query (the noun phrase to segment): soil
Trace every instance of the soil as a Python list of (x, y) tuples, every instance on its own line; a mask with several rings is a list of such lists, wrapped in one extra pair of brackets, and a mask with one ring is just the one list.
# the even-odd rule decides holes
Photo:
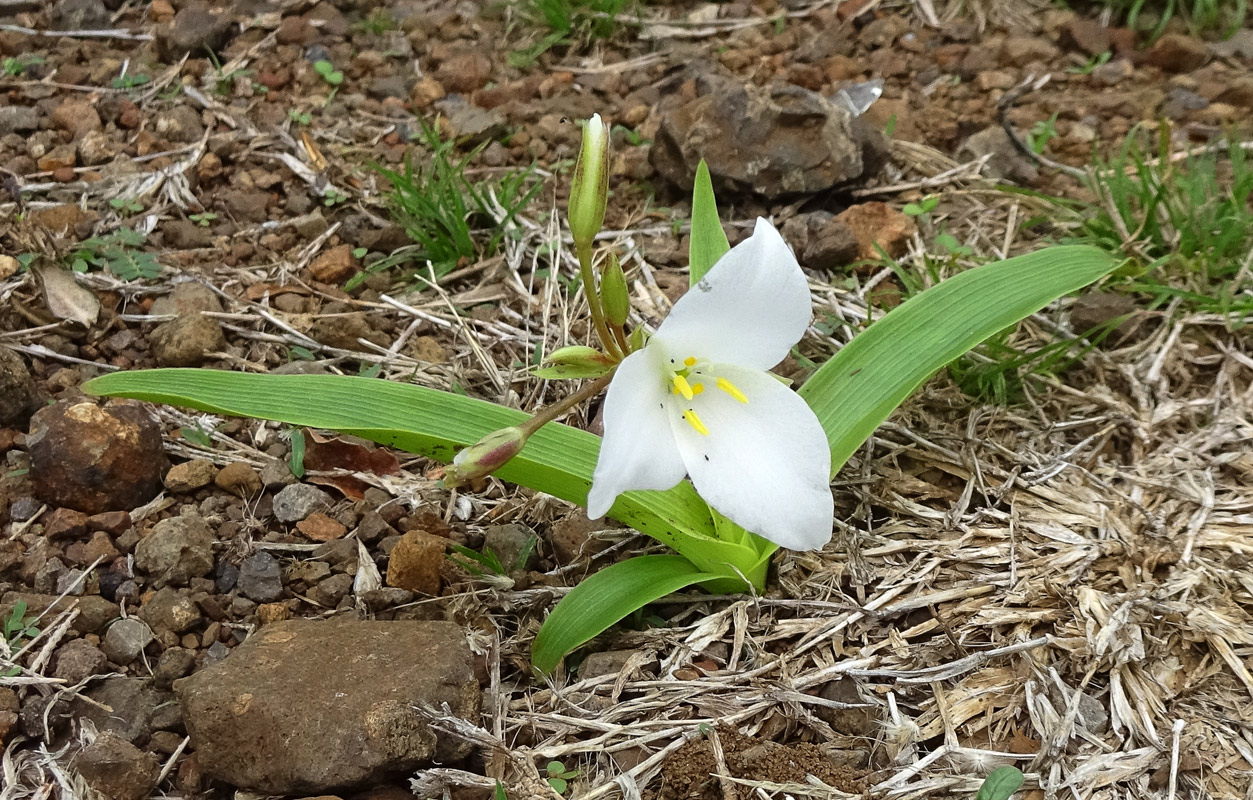
[[(1035, 247), (995, 180), (1065, 197), (1087, 196), (1071, 175), (1024, 157), (1000, 132), (997, 103), (1030, 75), (1051, 78), (1006, 111), (1020, 137), (1052, 119), (1045, 157), (1080, 168), (1140, 124), (1177, 146), (1249, 129), (1253, 106), (1253, 30), (1220, 41), (1195, 35), (1178, 19), (1158, 42), (1049, 3), (734, 2), (649, 4), (644, 22), (592, 43), (575, 36), (521, 67), (512, 56), (544, 35), (517, 4), (268, 0), (1, 3), (0, 144), (0, 453), (0, 621), (23, 602), (44, 637), (19, 656), (23, 679), (0, 678), (0, 737), (25, 796), (69, 795), (79, 778), (110, 797), (227, 796), (236, 790), (199, 761), (171, 690), (177, 680), (220, 662), (259, 628), (294, 618), (453, 620), (468, 628), (484, 701), (476, 754), (456, 766), (541, 793), (545, 758), (581, 769), (572, 791), (600, 797), (623, 771), (652, 799), (772, 796), (810, 777), (857, 794), (928, 758), (909, 778), (925, 796), (971, 796), (990, 764), (1013, 761), (1030, 773), (1030, 791), (1058, 790), (1055, 760), (1085, 793), (1115, 783), (1137, 798), (1166, 787), (1245, 797), (1250, 771), (1236, 707), (1247, 706), (1248, 583), (1243, 564), (1247, 426), (1219, 413), (1243, 402), (1242, 339), (1201, 319), (1167, 342), (1168, 326), (1146, 326), (1114, 360), (1098, 351), (1027, 411), (982, 408), (940, 378), (893, 420), (837, 483), (842, 529), (824, 553), (782, 555), (767, 597), (683, 601), (659, 607), (661, 631), (614, 630), (591, 649), (625, 653), (604, 682), (584, 668), (548, 687), (530, 675), (529, 640), (566, 585), (646, 541), (545, 497), (493, 481), (456, 495), (440, 486), (438, 464), (322, 432), (304, 432), (306, 475), (292, 474), (292, 433), (274, 424), (208, 417), (164, 406), (101, 405), (80, 384), (106, 371), (190, 365), (251, 372), (373, 374), (533, 409), (566, 389), (538, 387), (524, 370), (534, 348), (585, 342), (589, 324), (567, 292), (570, 265), (548, 261), (583, 118), (599, 112), (615, 125), (609, 221), (631, 269), (636, 315), (654, 325), (685, 286), (687, 189), (666, 182), (649, 157), (670, 107), (697, 97), (711, 74), (744, 86), (791, 85), (826, 96), (880, 78), (883, 93), (860, 118), (870, 132), (891, 131), (880, 171), (816, 194), (723, 192), (718, 198), (734, 241), (762, 214), (811, 238), (799, 250), (824, 303), (839, 311), (858, 256), (921, 252), (932, 239), (899, 209), (942, 191), (948, 228), (992, 256)], [(421, 288), (419, 264), (363, 273), (412, 241), (390, 215), (386, 182), (373, 167), (429, 162), (422, 123), (453, 139), (476, 179), (532, 168), (542, 188), (500, 253), (459, 262), (435, 290)], [(493, 583), (445, 559), (450, 545), (521, 549), (532, 533), (539, 546), (525, 568)], [(145, 684), (116, 701), (144, 722), (109, 731), (88, 716), (99, 686), (125, 676)], [(366, 785), (316, 787), (353, 797), (410, 797), (407, 774)], [(34, 273), (78, 259), (95, 262), (75, 283)], [(832, 666), (859, 659), (862, 689), (842, 689)], [(691, 732), (711, 720), (718, 726), (729, 789), (708, 738)], [(838, 343), (812, 332), (801, 350), (817, 359)], [(447, 779), (458, 797), (489, 796), (464, 775)], [(56, 485), (35, 480), (44, 463), (65, 468)], [(691, 740), (651, 766), (647, 759), (687, 735)], [(313, 66), (321, 60), (343, 74), (334, 85)], [(91, 242), (133, 230), (129, 245)], [(880, 300), (900, 290), (890, 276), (880, 280)], [(1093, 777), (1106, 757), (1122, 777)], [(75, 762), (90, 729), (104, 731)], [(1033, 482), (1007, 500), (1016, 475)], [(594, 407), (569, 422), (593, 427)]]

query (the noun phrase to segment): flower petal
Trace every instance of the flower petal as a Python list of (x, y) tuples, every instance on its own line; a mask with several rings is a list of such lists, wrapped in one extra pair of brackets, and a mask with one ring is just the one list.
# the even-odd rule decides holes
[[(794, 551), (819, 549), (830, 539), (833, 521), (833, 497), (829, 486), (830, 452), (825, 433), (811, 409), (802, 398), (767, 373), (724, 364), (712, 364), (705, 375), (704, 390), (686, 402), (676, 394), (669, 405), (674, 433), (687, 471), (698, 493), (715, 509), (745, 529)], [(709, 373), (727, 381), (711, 385)]]
[(803, 334), (812, 319), (811, 299), (807, 282), (792, 252), (776, 229), (764, 219), (758, 218), (753, 235), (725, 254), (696, 286), (679, 299), (654, 336), (673, 355), (683, 358), (690, 356), (718, 363), (733, 364), (765, 370), (779, 363)]
[(686, 470), (675, 443), (667, 410), (667, 390), (664, 377), (666, 373), (659, 361), (662, 352), (655, 348), (645, 348), (630, 355), (619, 365), (608, 390), (603, 409), (604, 435), (587, 501), (589, 518), (595, 519), (607, 514), (620, 492), (648, 489), (662, 490), (671, 488), (683, 478)]

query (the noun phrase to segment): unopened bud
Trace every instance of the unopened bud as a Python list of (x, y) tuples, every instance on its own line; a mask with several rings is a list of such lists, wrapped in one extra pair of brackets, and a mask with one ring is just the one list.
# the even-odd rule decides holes
[(569, 199), (568, 218), (575, 245), (590, 247), (596, 235), (602, 229), (607, 201), (608, 187), (608, 153), (609, 141), (608, 130), (598, 114), (594, 114), (586, 123), (583, 130), (581, 149), (575, 167)]
[(533, 371), (537, 377), (548, 379), (564, 379), (595, 378), (606, 374), (613, 369), (615, 362), (596, 348), (580, 345), (561, 347), (549, 354), (545, 359), (545, 363), (551, 365)]
[(628, 339), (628, 343), (632, 352), (637, 351), (643, 348), (647, 342), (649, 336), (643, 327), (636, 327), (631, 331)]
[(464, 448), (456, 454), (451, 465), (446, 468), (443, 481), (446, 486), (454, 488), (464, 485), (473, 480), (485, 477), (504, 465), (521, 451), (526, 442), (527, 436), (521, 428), (509, 427), (492, 432), (476, 443)]
[(616, 326), (624, 325), (628, 317), (630, 309), (629, 291), (624, 273), (616, 256), (611, 253), (606, 267), (602, 275), (600, 289), (602, 305), (607, 321)]

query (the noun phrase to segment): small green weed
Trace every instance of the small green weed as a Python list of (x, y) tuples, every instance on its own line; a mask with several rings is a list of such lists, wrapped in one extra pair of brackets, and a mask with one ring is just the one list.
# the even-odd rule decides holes
[(456, 555), (449, 554), (449, 559), (474, 575), (482, 577), (489, 572), (494, 574), (503, 576), (524, 568), (532, 553), (538, 540), (537, 536), (531, 535), (516, 559), (511, 564), (505, 565), (491, 548), (485, 545), (481, 552), (456, 544), (451, 546)]
[(1049, 119), (1036, 122), (1026, 138), (1027, 143), (1032, 152), (1039, 155), (1044, 153), (1050, 141), (1059, 136), (1054, 126), (1060, 112), (1055, 112)]
[(608, 38), (618, 30), (621, 23), (619, 17), (629, 0), (521, 0), (515, 7), (521, 20), (531, 26), (547, 28), (547, 32), (529, 45), (511, 53), (508, 60), (511, 65), (518, 68), (530, 66), (544, 53), (556, 46), (582, 46), (594, 40)]
[(342, 204), (348, 201), (348, 195), (336, 189), (332, 188), (327, 190), (323, 196), (323, 205), (327, 207), (332, 207), (336, 205)]
[(144, 244), (145, 237), (132, 229), (123, 227), (103, 237), (93, 237), (82, 242), (70, 256), (70, 268), (76, 272), (86, 272), (93, 267), (106, 269), (121, 280), (152, 279), (159, 277), (162, 268), (155, 256), (138, 248)]
[(343, 83), (344, 77), (343, 73), (335, 68), (332, 62), (325, 60), (319, 60), (314, 63), (314, 71), (323, 78), (326, 83), (333, 87), (338, 87)]
[(1112, 51), (1106, 50), (1099, 54), (1091, 57), (1086, 63), (1080, 66), (1075, 66), (1067, 68), (1067, 72), (1073, 74), (1086, 75), (1090, 75), (1094, 72), (1096, 68), (1108, 62), (1112, 56)]
[(1178, 15), (1185, 21), (1192, 32), (1196, 34), (1215, 32), (1225, 37), (1229, 36), (1243, 25), (1247, 12), (1247, 0), (1101, 0), (1103, 4), (1124, 15), (1127, 27), (1137, 30), (1145, 29), (1152, 25), (1151, 40), (1155, 40), (1163, 34), (1172, 18)]
[(289, 111), (288, 118), (295, 123), (307, 126), (311, 124), (312, 120), (312, 115), (308, 112), (303, 112), (293, 109)]
[(189, 219), (201, 227), (209, 227), (218, 217), (217, 213), (205, 211), (205, 212), (191, 214)]
[(398, 24), (388, 9), (380, 7), (372, 10), (367, 17), (355, 23), (352, 27), (356, 32), (378, 36), (398, 28)]
[(304, 462), (306, 450), (306, 441), (302, 431), (295, 428), (291, 430), (290, 441), (291, 446), (288, 465), (292, 475), (298, 479), (303, 478), (305, 471), (305, 467)]
[(993, 769), (986, 778), (978, 791), (975, 800), (1008, 800), (1021, 786), (1024, 780), (1024, 776), (1017, 768), (1010, 766), (1004, 766)]
[[(420, 168), (408, 159), (401, 173), (375, 165), (374, 169), (393, 185), (385, 200), (394, 217), (418, 247), (416, 251), (395, 254), (370, 266), (371, 273), (409, 261), (430, 261), (436, 279), (453, 270), (460, 261), (490, 256), (496, 252), (510, 224), (540, 190), (541, 185), (532, 179), (533, 169), (516, 170), (494, 179), (473, 180), (465, 174), (469, 163), (485, 147), (485, 143), (459, 159), (455, 154), (453, 140), (443, 140), (435, 126), (423, 125), (422, 137), (431, 154), (429, 162)], [(361, 283), (369, 273), (361, 273), (348, 283), (349, 290)]]
[(184, 427), (180, 428), (180, 436), (185, 440), (189, 442), (205, 449), (212, 449), (212, 440), (211, 436), (212, 430), (206, 431), (198, 424), (191, 427)]
[(142, 73), (124, 73), (111, 81), (111, 87), (115, 89), (120, 89), (127, 90), (137, 88), (147, 84), (150, 80), (149, 75)]
[(109, 204), (116, 211), (123, 216), (130, 216), (142, 212), (144, 209), (143, 205), (137, 200), (133, 198), (128, 199), (126, 198), (117, 197), (110, 199)]
[[(25, 642), (39, 635), (40, 629), (25, 621), (28, 606), (23, 600), (17, 600), (14, 605), (9, 615), (0, 622), (0, 629), (9, 653), (19, 650), (24, 646)], [(12, 677), (20, 673), (20, 667), (12, 666), (0, 672), (0, 677)]]
[(33, 55), (21, 55), (16, 57), (9, 57), (0, 62), (0, 71), (11, 77), (18, 77), (28, 68), (34, 66), (39, 65), (44, 63), (44, 58)]
[(559, 794), (565, 794), (568, 790), (568, 785), (569, 781), (581, 775), (581, 771), (577, 770), (567, 770), (563, 763), (559, 761), (552, 761), (547, 764), (545, 772), (547, 781), (552, 789)]
[(495, 786), (494, 795), (494, 800), (508, 800), (505, 788), (501, 782), (497, 781)]

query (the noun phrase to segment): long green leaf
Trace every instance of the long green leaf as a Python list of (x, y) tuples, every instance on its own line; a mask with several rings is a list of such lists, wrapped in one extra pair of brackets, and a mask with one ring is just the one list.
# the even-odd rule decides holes
[(695, 285), (730, 247), (726, 234), (720, 222), (708, 167), (702, 158), (698, 166), (694, 182), (689, 252), (689, 273), (690, 285)]
[(959, 274), (909, 299), (862, 332), (813, 374), (798, 392), (812, 407), (827, 433), (832, 451), (833, 475), (875, 430), (928, 377), (987, 338), (1029, 316), (1057, 298), (1106, 276), (1117, 264), (1105, 251), (1089, 246), (1059, 246), (982, 266)]
[[(340, 431), (448, 462), (459, 448), (476, 442), (492, 431), (519, 424), (529, 417), (523, 412), (470, 398), (415, 385), (355, 377), (314, 375), (264, 375), (201, 369), (163, 369), (113, 373), (85, 383), (84, 390), (97, 395), (126, 397), (198, 409), (217, 414), (275, 420), (294, 425)], [(727, 574), (727, 565), (751, 562), (748, 546), (716, 540), (709, 509), (686, 481), (665, 492), (627, 492), (612, 507), (610, 515), (680, 552), (704, 568)], [(503, 478), (584, 506), (601, 440), (592, 434), (555, 423), (546, 425), (531, 437), (521, 454), (495, 473)]]
[(617, 562), (585, 578), (554, 608), (536, 636), (532, 648), (532, 665), (543, 673), (551, 672), (563, 656), (588, 641), (629, 614), (647, 604), (687, 586), (719, 578), (719, 576), (703, 572), (683, 557), (675, 555), (644, 555)]

